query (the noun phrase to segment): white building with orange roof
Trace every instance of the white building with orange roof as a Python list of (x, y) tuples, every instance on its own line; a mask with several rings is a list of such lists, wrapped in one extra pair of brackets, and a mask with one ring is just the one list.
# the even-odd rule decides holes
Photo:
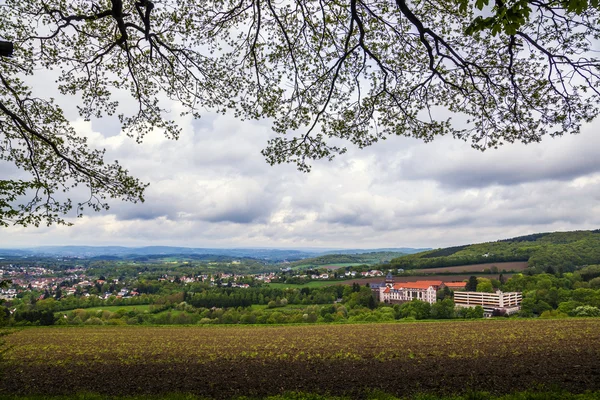
[(402, 303), (414, 300), (419, 300), (427, 302), (431, 304), (435, 303), (437, 299), (436, 296), (437, 290), (442, 286), (443, 282), (441, 281), (426, 281), (406, 282), (394, 283), (386, 279), (386, 284), (379, 287), (379, 301), (387, 303)]

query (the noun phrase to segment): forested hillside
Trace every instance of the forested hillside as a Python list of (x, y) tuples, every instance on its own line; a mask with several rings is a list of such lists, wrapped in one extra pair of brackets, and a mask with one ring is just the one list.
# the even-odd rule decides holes
[(541, 233), (501, 240), (494, 242), (466, 245), (432, 250), (393, 259), (391, 263), (394, 267), (408, 269), (433, 268), (439, 267), (508, 261), (528, 261), (529, 267), (540, 272), (550, 269), (559, 272), (571, 271), (580, 266), (600, 263), (600, 230), (584, 231)]
[(396, 258), (404, 256), (405, 253), (385, 251), (379, 252), (371, 252), (360, 254), (328, 254), (301, 260), (290, 263), (290, 267), (298, 267), (315, 266), (335, 264), (345, 263), (352, 264), (365, 264), (370, 265), (384, 263)]

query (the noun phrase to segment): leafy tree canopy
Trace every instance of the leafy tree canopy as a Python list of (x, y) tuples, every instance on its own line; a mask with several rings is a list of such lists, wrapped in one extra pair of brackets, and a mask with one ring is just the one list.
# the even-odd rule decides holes
[[(105, 209), (110, 198), (141, 202), (145, 184), (133, 177), (120, 164), (104, 162), (104, 151), (90, 148), (67, 120), (59, 104), (31, 89), (31, 77), (54, 69), (60, 93), (78, 98), (78, 113), (86, 119), (115, 115), (125, 132), (139, 141), (154, 128), (175, 139), (181, 132), (167, 109), (174, 100), (183, 113), (198, 117), (206, 108), (248, 119), (269, 118), (277, 135), (262, 152), (270, 164), (294, 162), (302, 172), (310, 170), (310, 160), (333, 157), (344, 152), (343, 140), (362, 148), (395, 134), (429, 141), (442, 134), (469, 141), (478, 149), (494, 148), (506, 142), (539, 142), (543, 136), (579, 132), (582, 124), (598, 116), (598, 74), (597, 41), (600, 36), (598, 0), (437, 0), (350, 0), (346, 1), (268, 0), (6, 0), (0, 11), (0, 37), (14, 43), (15, 56), (0, 60), (0, 158), (29, 173), (28, 178), (0, 181), (0, 223), (34, 224), (64, 222), (62, 216), (73, 208)], [(89, 189), (89, 199), (73, 204), (61, 194), (81, 185)], [(129, 94), (135, 107), (125, 107), (115, 100)]]

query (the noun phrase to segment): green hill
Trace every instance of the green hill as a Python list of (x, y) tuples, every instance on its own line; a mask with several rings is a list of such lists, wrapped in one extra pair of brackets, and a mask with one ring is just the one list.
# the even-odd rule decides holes
[(340, 264), (346, 263), (351, 264), (364, 264), (371, 265), (384, 263), (396, 258), (404, 256), (405, 253), (385, 251), (378, 252), (371, 252), (359, 254), (327, 254), (312, 258), (305, 259), (293, 262), (289, 264), (290, 267), (295, 268), (309, 267), (325, 265)]
[(412, 269), (421, 269), (509, 261), (528, 261), (529, 267), (539, 271), (544, 271), (551, 267), (556, 271), (572, 271), (580, 266), (600, 263), (600, 229), (591, 231), (582, 231), (541, 233), (523, 236), (491, 242), (436, 249), (393, 259), (390, 264), (397, 268)]

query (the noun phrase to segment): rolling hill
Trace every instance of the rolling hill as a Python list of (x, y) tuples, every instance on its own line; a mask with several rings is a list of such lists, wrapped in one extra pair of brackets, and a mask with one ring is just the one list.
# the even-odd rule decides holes
[(574, 270), (581, 265), (600, 264), (600, 229), (592, 231), (582, 231), (539, 233), (491, 242), (450, 247), (437, 249), (395, 258), (389, 263), (395, 267), (407, 269), (423, 269), (473, 264), (516, 261), (527, 261), (530, 268), (539, 272), (551, 269), (565, 272)]
[(345, 263), (350, 264), (362, 264), (371, 265), (384, 263), (398, 257), (404, 256), (405, 253), (394, 251), (377, 251), (373, 252), (367, 252), (360, 254), (342, 254), (338, 253), (332, 254), (326, 254), (293, 262), (288, 265), (293, 268), (311, 267)]

